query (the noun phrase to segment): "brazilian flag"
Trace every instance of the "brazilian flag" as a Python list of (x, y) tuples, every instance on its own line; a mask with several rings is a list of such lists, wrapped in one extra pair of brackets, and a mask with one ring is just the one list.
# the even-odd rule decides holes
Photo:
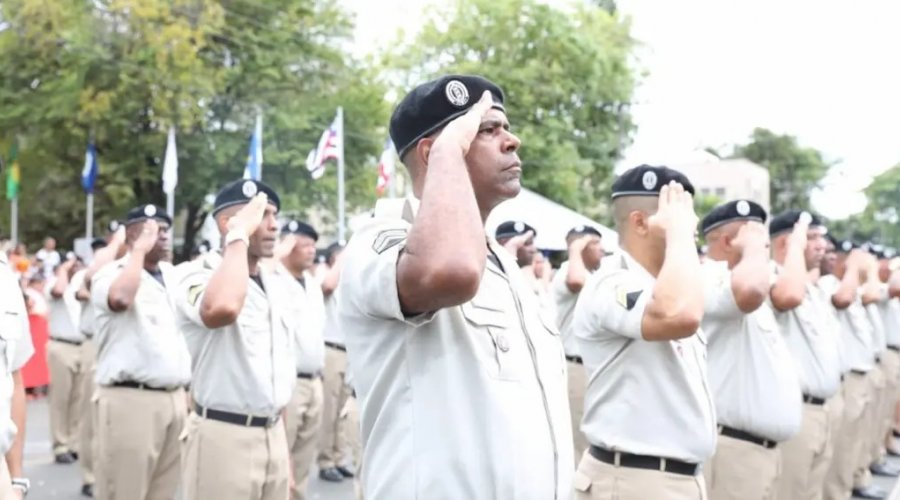
[(9, 157), (9, 164), (10, 166), (7, 172), (7, 186), (6, 193), (7, 199), (11, 201), (17, 199), (20, 186), (20, 168), (17, 157), (17, 145), (14, 143), (11, 147)]

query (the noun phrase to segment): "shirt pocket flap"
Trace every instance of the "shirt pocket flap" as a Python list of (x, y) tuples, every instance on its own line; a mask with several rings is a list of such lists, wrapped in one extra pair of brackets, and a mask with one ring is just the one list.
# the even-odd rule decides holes
[(478, 326), (505, 328), (509, 325), (506, 314), (504, 311), (478, 305), (468, 302), (461, 306), (464, 317), (471, 323)]

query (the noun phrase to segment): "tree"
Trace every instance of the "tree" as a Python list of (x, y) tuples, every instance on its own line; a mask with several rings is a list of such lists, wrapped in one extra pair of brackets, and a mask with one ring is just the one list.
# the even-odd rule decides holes
[(873, 241), (893, 247), (900, 247), (900, 211), (900, 163), (875, 177), (864, 192), (868, 201), (867, 205), (863, 212), (854, 215), (844, 220), (832, 221), (829, 225), (829, 230), (840, 238), (849, 238), (858, 241)]
[(284, 195), (283, 209), (304, 215), (314, 206), (334, 207), (333, 167), (324, 180), (312, 185), (304, 166), (306, 155), (332, 120), (337, 106), (344, 106), (346, 139), (347, 195), (351, 207), (374, 199), (374, 162), (382, 147), (388, 110), (383, 97), (386, 87), (374, 77), (371, 67), (343, 50), (352, 33), (352, 22), (334, 0), (94, 0), (90, 2), (47, 2), (40, 0), (7, 0), (0, 5), (0, 74), (0, 139), (19, 139), (23, 181), (20, 212), (27, 220), (22, 232), (27, 241), (36, 241), (44, 234), (54, 234), (65, 242), (82, 234), (85, 201), (78, 182), (88, 138), (92, 136), (98, 148), (101, 172), (96, 195), (97, 228), (138, 202), (163, 202), (160, 180), (166, 129), (177, 124), (180, 173), (175, 207), (186, 214), (185, 253), (208, 208), (203, 199), (226, 181), (240, 177), (245, 163), (252, 124), (258, 111), (264, 115), (264, 178)]
[(732, 157), (745, 158), (767, 168), (770, 176), (770, 190), (771, 212), (776, 213), (793, 208), (810, 209), (810, 192), (817, 187), (830, 167), (818, 150), (799, 145), (795, 137), (788, 135), (780, 135), (763, 128), (758, 128), (753, 131), (749, 143), (736, 147)]
[(386, 65), (393, 69), (401, 93), (418, 83), (441, 74), (453, 72), (481, 74), (499, 84), (506, 93), (507, 110), (513, 131), (522, 139), (523, 181), (525, 186), (591, 216), (598, 216), (603, 213), (614, 164), (627, 142), (633, 127), (629, 107), (636, 77), (629, 58), (633, 45), (627, 22), (601, 8), (580, 2), (554, 7), (537, 0), (459, 0), (429, 13), (419, 34), (410, 40), (399, 42), (386, 59)]

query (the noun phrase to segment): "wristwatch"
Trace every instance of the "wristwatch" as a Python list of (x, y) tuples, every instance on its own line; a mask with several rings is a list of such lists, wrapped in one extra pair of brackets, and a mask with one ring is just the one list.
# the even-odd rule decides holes
[(23, 492), (23, 496), (27, 495), (30, 489), (30, 480), (26, 478), (12, 478), (11, 482), (14, 489), (18, 489)]
[(225, 237), (224, 246), (226, 247), (233, 242), (237, 241), (241, 241), (249, 247), (249, 238), (245, 231), (238, 229), (232, 229), (227, 232)]

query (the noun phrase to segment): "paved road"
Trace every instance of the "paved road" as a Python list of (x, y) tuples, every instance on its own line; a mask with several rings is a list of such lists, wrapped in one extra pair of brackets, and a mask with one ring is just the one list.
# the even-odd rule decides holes
[[(76, 463), (69, 465), (57, 465), (53, 461), (49, 431), (48, 409), (46, 399), (29, 401), (25, 453), (25, 472), (33, 484), (28, 500), (85, 500), (80, 494), (81, 484), (80, 466)], [(320, 481), (316, 475), (311, 481), (309, 499), (314, 500), (353, 500), (353, 482), (347, 481), (337, 484)]]
[[(81, 478), (79, 464), (65, 465), (54, 464), (52, 457), (49, 430), (48, 411), (46, 399), (29, 401), (25, 455), (25, 472), (32, 482), (32, 489), (28, 500), (84, 500), (80, 494)], [(352, 483), (348, 481), (338, 484), (321, 481), (315, 475), (311, 478), (309, 499), (314, 500), (353, 500)], [(876, 484), (887, 491), (894, 491), (889, 500), (900, 500), (900, 486), (891, 478), (875, 477)], [(890, 458), (891, 464), (900, 468), (900, 458)]]

